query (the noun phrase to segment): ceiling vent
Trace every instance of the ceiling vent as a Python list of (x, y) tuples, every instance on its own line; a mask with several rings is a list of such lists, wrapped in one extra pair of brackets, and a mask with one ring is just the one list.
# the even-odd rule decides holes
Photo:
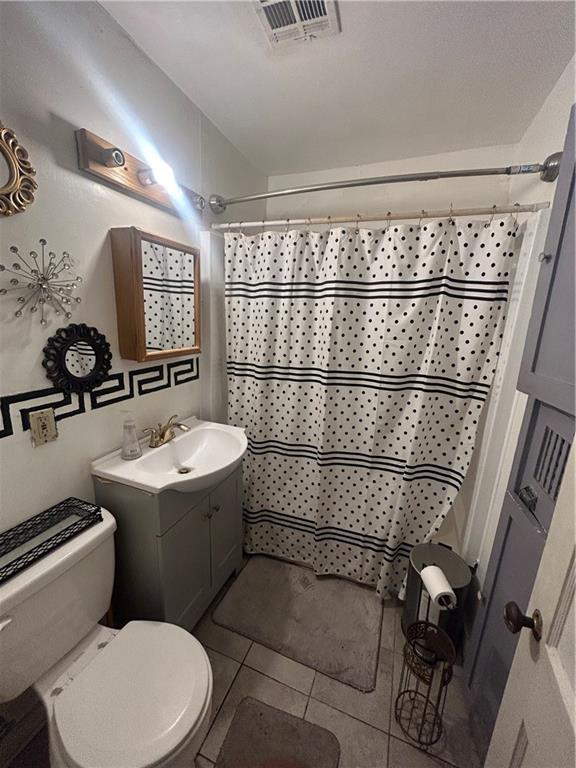
[(317, 38), (335, 35), (339, 33), (340, 29), (336, 4), (333, 0), (259, 0), (256, 5), (258, 15), (270, 43), (274, 48), (287, 46), (296, 42), (312, 40)]

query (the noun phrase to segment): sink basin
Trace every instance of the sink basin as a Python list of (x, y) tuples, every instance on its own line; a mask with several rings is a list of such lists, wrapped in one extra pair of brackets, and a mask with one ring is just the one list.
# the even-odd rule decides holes
[(149, 448), (146, 441), (142, 441), (143, 456), (138, 459), (127, 461), (122, 459), (118, 450), (93, 462), (91, 468), (94, 476), (132, 486), (156, 494), (166, 489), (187, 492), (199, 491), (217, 484), (239, 466), (247, 449), (247, 441), (244, 430), (236, 427), (203, 421), (193, 417), (181, 421), (191, 428), (187, 433), (176, 430), (176, 438), (159, 448)]

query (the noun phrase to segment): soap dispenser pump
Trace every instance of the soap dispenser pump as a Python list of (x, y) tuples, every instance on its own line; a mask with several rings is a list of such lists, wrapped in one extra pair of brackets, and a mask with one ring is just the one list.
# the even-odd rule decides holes
[(121, 458), (125, 460), (133, 460), (138, 458), (143, 454), (137, 437), (136, 422), (131, 412), (127, 411), (122, 412), (126, 414), (123, 425), (123, 438), (121, 454)]

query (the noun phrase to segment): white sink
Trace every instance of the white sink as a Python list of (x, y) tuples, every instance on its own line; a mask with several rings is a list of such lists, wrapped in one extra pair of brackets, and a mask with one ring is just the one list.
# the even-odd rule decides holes
[(247, 441), (244, 430), (236, 427), (203, 421), (193, 417), (181, 421), (191, 428), (187, 433), (176, 430), (176, 438), (159, 448), (149, 448), (146, 441), (141, 442), (143, 454), (139, 459), (126, 461), (122, 459), (120, 449), (91, 463), (92, 474), (97, 477), (131, 486), (156, 494), (166, 489), (171, 489), (183, 492), (198, 491), (217, 484), (239, 466), (247, 449)]

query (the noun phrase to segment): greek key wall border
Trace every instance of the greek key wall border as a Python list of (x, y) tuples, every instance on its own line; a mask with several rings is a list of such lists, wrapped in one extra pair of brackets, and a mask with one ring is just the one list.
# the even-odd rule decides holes
[(78, 415), (86, 412), (88, 402), (91, 410), (102, 408), (140, 396), (155, 392), (199, 379), (199, 357), (193, 357), (188, 359), (136, 369), (126, 372), (113, 373), (97, 388), (88, 393), (67, 394), (50, 387), (0, 397), (0, 439), (14, 435), (14, 423), (19, 414), (22, 431), (27, 431), (30, 427), (29, 416), (31, 412), (50, 407), (54, 408), (56, 421)]

